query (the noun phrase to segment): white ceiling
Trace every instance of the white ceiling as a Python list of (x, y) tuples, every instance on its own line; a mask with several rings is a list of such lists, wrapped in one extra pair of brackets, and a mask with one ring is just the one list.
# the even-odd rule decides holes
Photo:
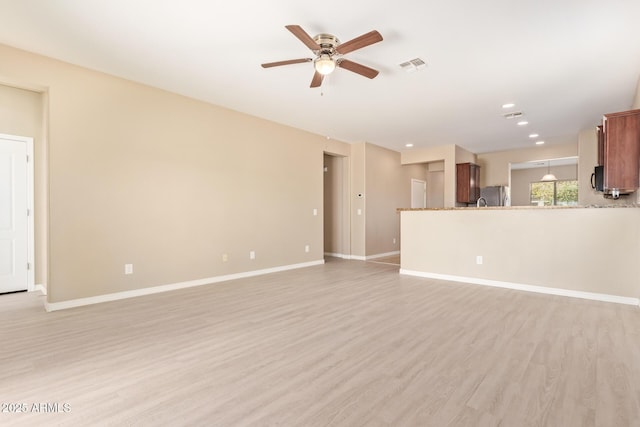
[[(574, 141), (579, 130), (596, 125), (603, 113), (630, 109), (640, 74), (640, 0), (423, 0), (316, 2), (293, 0), (249, 1), (163, 0), (0, 0), (0, 42), (161, 88), (347, 142), (366, 141), (400, 151), (408, 142), (420, 147), (455, 143), (476, 153), (533, 146), (528, 134), (535, 132), (548, 143)], [(340, 68), (326, 78), (321, 89), (309, 89), (314, 67), (309, 63), (262, 69), (260, 63), (312, 56), (308, 48), (283, 27), (289, 24), (301, 25), (309, 34), (332, 33), (344, 42), (376, 28), (385, 40), (349, 54), (347, 58), (381, 71), (373, 81)], [(516, 102), (515, 109), (523, 112), (530, 125), (517, 127), (514, 120), (504, 120), (502, 103)], [(428, 68), (408, 74), (397, 65), (418, 56), (427, 62)]]

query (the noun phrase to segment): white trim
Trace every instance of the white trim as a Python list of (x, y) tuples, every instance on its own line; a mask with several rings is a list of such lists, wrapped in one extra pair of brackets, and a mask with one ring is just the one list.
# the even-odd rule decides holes
[(34, 291), (40, 291), (43, 295), (47, 295), (47, 289), (45, 285), (41, 284), (36, 284), (34, 287)]
[(399, 249), (398, 251), (394, 251), (385, 253), (378, 254), (367, 256), (366, 255), (365, 260), (371, 260), (381, 258), (398, 255), (400, 254), (400, 253)]
[(449, 275), (400, 269), (399, 274), (428, 278), (489, 286), (531, 292), (546, 294), (564, 296), (592, 300), (638, 306), (640, 303), (640, 298), (625, 297), (613, 295), (556, 288), (522, 284), (477, 278)]
[(325, 252), (324, 255), (327, 256), (333, 257), (340, 258), (348, 260), (352, 258), (351, 255), (334, 253)]
[(27, 208), (30, 214), (27, 220), (27, 261), (30, 267), (27, 273), (27, 291), (33, 291), (35, 288), (35, 263), (34, 248), (35, 244), (34, 229), (35, 229), (34, 222), (35, 211), (34, 206), (34, 159), (33, 138), (0, 133), (0, 139), (26, 143), (26, 152), (28, 157), (27, 168)]
[(399, 255), (401, 251), (395, 251), (391, 252), (365, 256), (351, 255), (347, 255), (329, 254), (325, 253), (325, 255), (340, 257), (345, 259), (349, 259), (363, 261), (372, 260), (385, 257)]
[(323, 260), (309, 262), (289, 265), (246, 272), (194, 280), (170, 284), (132, 290), (108, 294), (53, 303), (45, 302), (45, 309), (49, 312), (88, 305), (112, 301), (147, 295), (205, 285), (244, 278), (308, 267), (325, 264)]
[(27, 220), (28, 224), (28, 260), (30, 267), (27, 273), (28, 277), (28, 291), (33, 291), (35, 288), (35, 214), (34, 191), (34, 165), (35, 161), (34, 156), (33, 138), (26, 138), (28, 158), (27, 167), (27, 182), (28, 202), (30, 214)]

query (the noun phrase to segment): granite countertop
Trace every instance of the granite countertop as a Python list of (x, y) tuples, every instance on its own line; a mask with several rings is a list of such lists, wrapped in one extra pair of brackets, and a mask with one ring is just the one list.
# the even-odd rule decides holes
[(621, 204), (599, 205), (591, 204), (593, 205), (567, 206), (497, 206), (477, 207), (473, 206), (467, 207), (454, 207), (432, 208), (398, 208), (397, 212), (408, 211), (431, 211), (454, 210), (538, 210), (561, 209), (582, 209), (605, 208), (640, 208), (640, 204)]

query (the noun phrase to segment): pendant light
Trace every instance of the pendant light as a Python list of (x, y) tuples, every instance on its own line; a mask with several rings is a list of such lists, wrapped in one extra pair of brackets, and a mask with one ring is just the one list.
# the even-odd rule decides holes
[(547, 174), (544, 175), (541, 179), (542, 182), (548, 182), (557, 181), (557, 179), (555, 175), (550, 172), (550, 161), (548, 161), (548, 169)]

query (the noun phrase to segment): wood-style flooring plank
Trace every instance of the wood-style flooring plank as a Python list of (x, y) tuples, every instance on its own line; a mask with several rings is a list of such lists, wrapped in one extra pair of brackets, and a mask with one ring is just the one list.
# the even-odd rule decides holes
[(0, 403), (47, 404), (68, 404), (69, 413), (0, 413), (0, 425), (21, 426), (46, 425), (77, 426), (97, 425), (284, 426), (640, 426), (640, 310), (635, 307), (462, 284), (399, 275), (397, 265), (328, 259), (326, 265), (50, 313), (43, 311), (43, 297), (35, 293), (0, 296)]

